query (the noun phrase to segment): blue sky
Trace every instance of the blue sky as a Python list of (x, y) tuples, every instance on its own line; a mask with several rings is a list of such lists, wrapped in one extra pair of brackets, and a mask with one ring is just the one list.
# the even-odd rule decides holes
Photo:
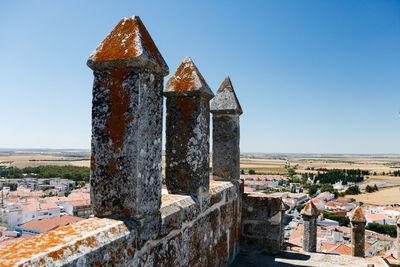
[(241, 152), (328, 153), (400, 153), (400, 19), (400, 1), (349, 1), (251, 1), (196, 1), (53, 1), (0, 1), (0, 8), (0, 113), (1, 117), (0, 148), (90, 148), (92, 71), (86, 66), (87, 57), (123, 17), (140, 16), (173, 73), (186, 55), (192, 58), (215, 93), (226, 74), (230, 76), (244, 111), (241, 117)]

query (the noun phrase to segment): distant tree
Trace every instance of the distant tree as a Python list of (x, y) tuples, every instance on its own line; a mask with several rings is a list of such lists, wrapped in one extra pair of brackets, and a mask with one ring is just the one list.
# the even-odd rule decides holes
[(342, 226), (348, 226), (350, 223), (350, 218), (344, 215), (337, 215), (329, 212), (323, 211), (321, 211), (324, 216), (324, 218), (332, 220), (339, 222), (339, 225)]
[(320, 190), (322, 192), (328, 192), (333, 193), (334, 189), (332, 184), (323, 184)]
[(46, 186), (42, 188), (43, 193), (44, 192), (48, 190), (49, 188), (50, 187)]
[(252, 175), (255, 175), (256, 174), (255, 170), (251, 169), (250, 169), (248, 173)]
[(294, 169), (293, 168), (289, 168), (288, 171), (288, 175), (291, 177), (293, 177), (296, 173)]
[(359, 188), (356, 184), (355, 186), (350, 186), (350, 187), (346, 189), (345, 193), (350, 195), (354, 195), (359, 194), (361, 193)]
[(396, 238), (397, 236), (397, 226), (393, 225), (385, 225), (377, 223), (368, 223), (368, 226), (367, 224), (366, 229), (379, 233), (388, 235), (392, 237), (392, 238)]
[(372, 187), (368, 185), (367, 185), (365, 189), (367, 191), (365, 192), (372, 193), (374, 191)]
[(314, 184), (310, 186), (308, 190), (308, 194), (311, 198), (313, 196), (317, 193), (318, 189), (318, 186)]
[(78, 181), (78, 187), (80, 187), (80, 188), (85, 186), (86, 184), (86, 182), (84, 181)]
[(242, 175), (246, 174), (245, 173), (244, 169), (242, 169), (241, 172)]
[(378, 191), (379, 190), (376, 184), (374, 186), (374, 191)]
[(64, 194), (65, 197), (67, 197), (71, 194), (71, 190), (67, 190)]

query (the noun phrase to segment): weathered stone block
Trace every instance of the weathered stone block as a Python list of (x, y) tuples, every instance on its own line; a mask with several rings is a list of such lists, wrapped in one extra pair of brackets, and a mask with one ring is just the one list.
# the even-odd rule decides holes
[(161, 193), (161, 149), (163, 101), (162, 97), (163, 85), (163, 77), (168, 74), (168, 68), (146, 29), (138, 17), (123, 19), (90, 56), (87, 63), (94, 72), (93, 99), (92, 106), (91, 179), (91, 199), (95, 216), (102, 217), (109, 217), (140, 218), (147, 215), (153, 215), (159, 212)]
[(281, 244), (278, 242), (271, 240), (265, 237), (249, 237), (247, 236), (241, 240), (241, 246), (245, 249), (254, 249), (259, 250), (271, 255), (275, 255), (280, 253), (281, 249)]
[(281, 248), (283, 239), (283, 224), (281, 208), (281, 198), (276, 198), (268, 197), (264, 194), (256, 193), (242, 195), (242, 203), (243, 207), (242, 212), (242, 225), (240, 243), (241, 247), (254, 250), (261, 250), (269, 254), (278, 254)]
[(166, 139), (166, 184), (169, 192), (176, 194), (182, 193), (189, 194), (200, 195), (208, 193), (209, 185), (209, 101), (213, 96), (213, 94), (202, 76), (190, 58), (186, 58), (179, 67), (173, 76), (168, 80), (164, 94), (167, 98)]
[(252, 193), (250, 194), (243, 194), (242, 201), (243, 208), (242, 211), (242, 219), (245, 220), (249, 218), (253, 220), (264, 220), (269, 219), (279, 213), (280, 208), (281, 204), (281, 198), (277, 198), (269, 197), (267, 195), (259, 193)]
[(162, 205), (160, 212), (161, 212), (161, 218), (162, 222), (161, 223), (160, 236), (164, 236), (171, 232), (172, 230), (179, 229), (182, 227), (183, 215), (183, 211), (181, 207), (176, 203), (169, 203), (169, 205)]
[(229, 77), (226, 77), (213, 100), (210, 111), (213, 113), (213, 172), (212, 170), (214, 180), (238, 180), (240, 177), (240, 134), (239, 117), (242, 113), (242, 110), (238, 101)]
[[(303, 220), (303, 250), (309, 252), (316, 252), (317, 240), (317, 218), (319, 214), (318, 210), (311, 200), (305, 205), (305, 206), (301, 213)], [(284, 208), (283, 206), (281, 209)]]
[(364, 257), (365, 255), (365, 231), (366, 219), (364, 215), (361, 207), (357, 207), (353, 213), (350, 217), (351, 225), (351, 244), (352, 256), (357, 257)]

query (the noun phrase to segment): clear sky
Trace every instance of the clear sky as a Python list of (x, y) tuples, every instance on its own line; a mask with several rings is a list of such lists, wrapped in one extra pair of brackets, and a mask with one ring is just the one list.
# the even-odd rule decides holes
[(400, 153), (400, 1), (369, 0), (301, 1), (99, 1), (0, 1), (0, 122), (0, 148), (90, 148), (92, 71), (86, 66), (87, 57), (123, 17), (140, 16), (173, 73), (186, 55), (191, 57), (215, 93), (226, 75), (230, 76), (244, 112), (241, 118), (241, 152), (346, 153)]

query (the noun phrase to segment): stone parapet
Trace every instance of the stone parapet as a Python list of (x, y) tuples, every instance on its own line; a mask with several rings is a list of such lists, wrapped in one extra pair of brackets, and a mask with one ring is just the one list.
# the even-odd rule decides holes
[(241, 249), (252, 250), (259, 250), (273, 255), (277, 254), (281, 251), (283, 239), (283, 221), (282, 202), (281, 198), (268, 197), (268, 195), (260, 193), (252, 193), (248, 194), (244, 193), (242, 197), (242, 214), (241, 245)]
[[(163, 195), (160, 209), (161, 219), (161, 230), (156, 234), (156, 238), (149, 240), (142, 244), (138, 237), (143, 228), (138, 228), (130, 225), (129, 221), (94, 218), (86, 220), (20, 241), (7, 247), (0, 248), (0, 265), (5, 266), (22, 265), (75, 266), (223, 266), (231, 263), (239, 251), (241, 204), (239, 196), (240, 184), (232, 182), (211, 182), (209, 192), (210, 198), (215, 200), (202, 212), (200, 208), (201, 204), (195, 197), (184, 195)], [(146, 231), (152, 231), (149, 227)]]

